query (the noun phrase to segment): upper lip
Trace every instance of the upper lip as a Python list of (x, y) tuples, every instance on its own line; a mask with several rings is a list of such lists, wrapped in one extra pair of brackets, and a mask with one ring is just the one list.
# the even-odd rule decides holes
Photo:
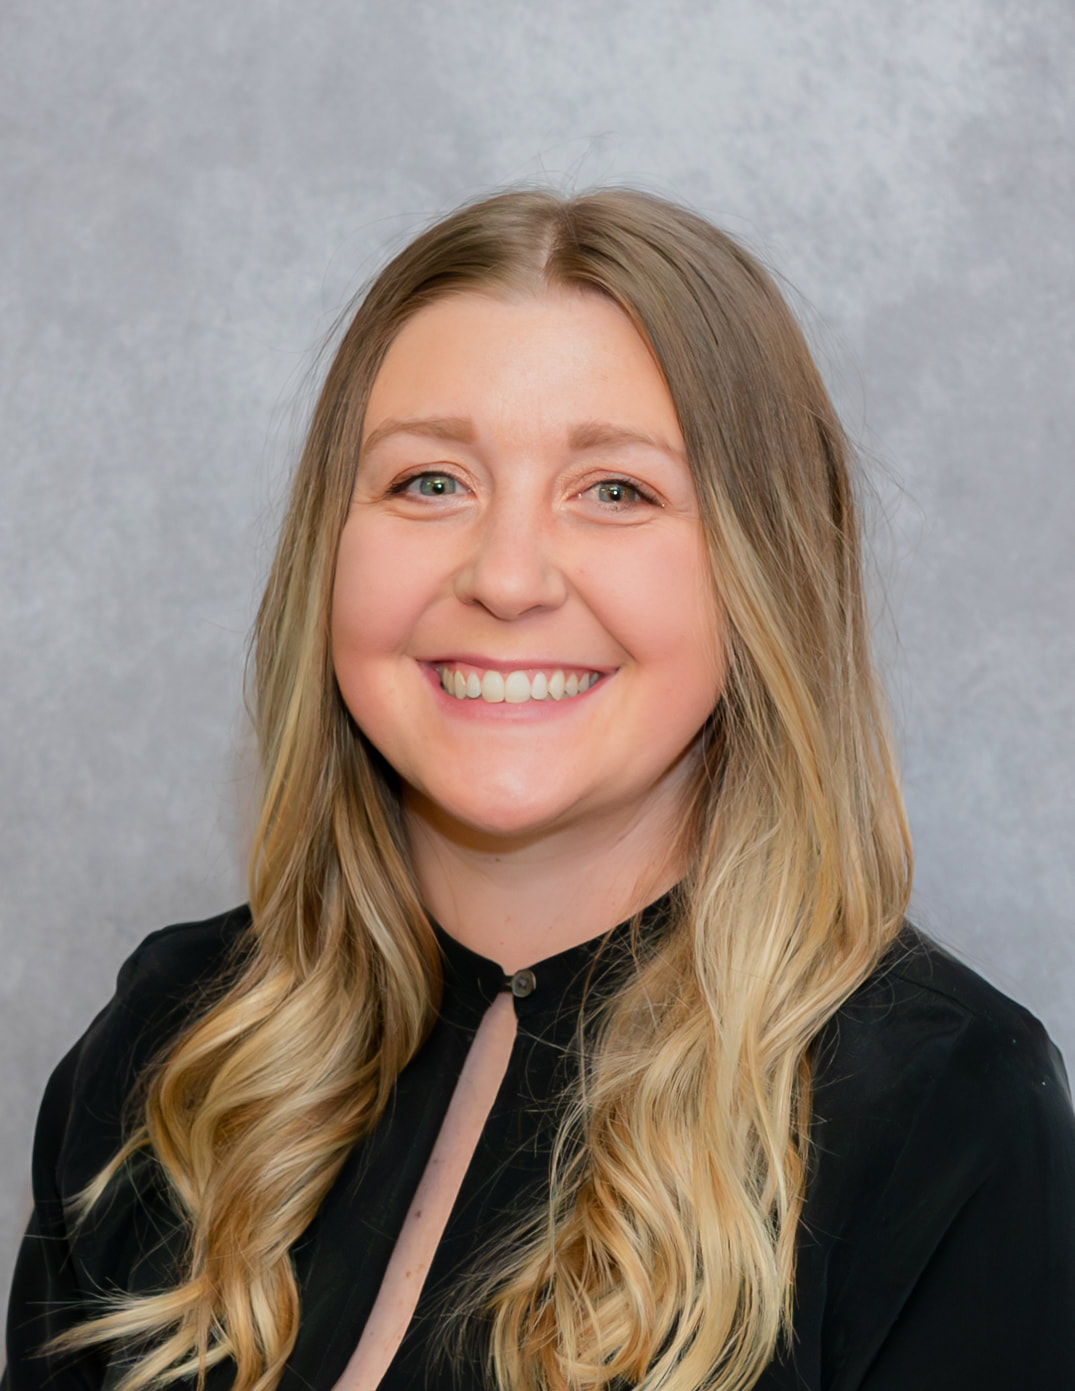
[(551, 658), (527, 656), (508, 659), (496, 658), (470, 653), (454, 653), (449, 656), (440, 656), (426, 660), (428, 665), (437, 667), (457, 665), (463, 665), (504, 673), (529, 670), (574, 670), (607, 674), (617, 669), (615, 665)]

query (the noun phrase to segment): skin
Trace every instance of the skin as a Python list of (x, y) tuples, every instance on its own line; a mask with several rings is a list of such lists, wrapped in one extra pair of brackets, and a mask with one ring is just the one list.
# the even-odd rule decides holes
[[(341, 693), (356, 722), (402, 777), (406, 820), (422, 897), (444, 929), (510, 972), (603, 932), (664, 891), (683, 871), (679, 831), (699, 752), (699, 733), (719, 696), (723, 675), (720, 628), (695, 491), (672, 398), (646, 343), (618, 307), (599, 293), (560, 290), (511, 299), (470, 292), (438, 301), (410, 319), (390, 347), (372, 389), (353, 499), (339, 548), (332, 614), (333, 659)], [(598, 671), (602, 678), (580, 697), (514, 705), (457, 700), (440, 689), (437, 666), (464, 669)]]

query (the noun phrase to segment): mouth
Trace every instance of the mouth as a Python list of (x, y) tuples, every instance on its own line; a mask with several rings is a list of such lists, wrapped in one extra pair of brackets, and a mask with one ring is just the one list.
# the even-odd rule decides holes
[(605, 672), (575, 667), (521, 668), (504, 671), (492, 668), (483, 668), (464, 663), (434, 663), (433, 667), (446, 694), (460, 701), (480, 701), (491, 704), (523, 704), (531, 702), (572, 700), (585, 693), (603, 679)]

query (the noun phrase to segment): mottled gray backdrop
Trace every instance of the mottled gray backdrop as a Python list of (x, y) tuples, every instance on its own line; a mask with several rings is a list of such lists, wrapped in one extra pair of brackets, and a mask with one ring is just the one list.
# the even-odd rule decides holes
[(837, 399), (875, 472), (877, 552), (889, 599), (881, 621), (918, 849), (917, 917), (1041, 1017), (1075, 1061), (1075, 953), (1072, 907), (1075, 528), (1073, 279), (1075, 7), (1067, 0), (483, 0), (174, 0), (7, 0), (0, 12), (0, 107), (2, 111), (0, 609), (1, 1264), (6, 1271), (24, 1211), (32, 1117), (48, 1070), (107, 997), (118, 962), (149, 929), (210, 913), (242, 899), (250, 758), (240, 693), (244, 646), (286, 473), (307, 407), (316, 350), (346, 300), (385, 255), (433, 215), (493, 185), (545, 177), (563, 188), (624, 180), (683, 197), (740, 235), (794, 283)]

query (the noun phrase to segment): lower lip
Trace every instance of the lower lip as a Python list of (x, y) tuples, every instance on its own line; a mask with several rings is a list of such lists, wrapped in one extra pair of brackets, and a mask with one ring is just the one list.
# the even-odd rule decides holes
[(439, 707), (456, 718), (481, 721), (516, 722), (541, 721), (563, 717), (576, 707), (581, 706), (604, 687), (610, 676), (604, 675), (584, 692), (575, 696), (560, 699), (530, 700), (523, 702), (488, 702), (480, 698), (458, 698), (447, 694), (441, 685), (439, 674), (434, 667), (422, 664), (423, 675), (434, 692)]

